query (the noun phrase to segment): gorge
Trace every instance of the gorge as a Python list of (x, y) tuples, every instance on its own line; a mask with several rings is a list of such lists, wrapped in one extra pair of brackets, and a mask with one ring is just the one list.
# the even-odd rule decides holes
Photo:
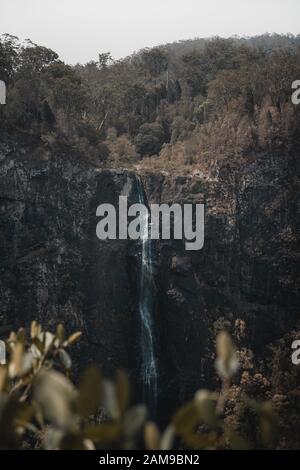
[[(283, 449), (286, 442), (299, 447), (296, 429), (299, 406), (297, 398), (297, 369), (290, 361), (290, 347), (299, 325), (298, 306), (296, 238), (298, 223), (295, 196), (299, 191), (296, 168), (298, 164), (292, 157), (255, 155), (234, 168), (225, 161), (207, 173), (174, 174), (148, 171), (118, 170), (98, 168), (86, 162), (77, 161), (69, 155), (52, 155), (36, 164), (29, 148), (3, 144), (0, 151), (1, 319), (1, 340), (13, 328), (29, 325), (33, 318), (50, 328), (62, 320), (70, 331), (80, 329), (84, 333), (82, 341), (75, 347), (74, 364), (77, 375), (90, 363), (96, 363), (108, 377), (118, 368), (128, 369), (134, 388), (134, 401), (141, 401), (143, 384), (153, 398), (157, 394), (157, 409), (162, 423), (168, 419), (178, 404), (188, 400), (198, 387), (211, 388), (219, 386), (214, 369), (214, 337), (224, 327), (231, 333), (239, 351), (241, 368), (236, 380), (235, 390), (237, 395), (246, 390), (257, 398), (270, 397), (284, 417), (285, 439), (280, 445)], [(129, 203), (206, 203), (204, 250), (187, 252), (181, 240), (160, 240), (154, 248), (144, 239), (140, 244), (130, 240), (100, 240), (95, 236), (96, 210), (99, 203), (117, 204), (120, 195), (128, 195)], [(152, 287), (152, 267), (155, 279)], [(145, 374), (141, 381), (141, 367)], [(238, 407), (238, 399), (231, 407)]]

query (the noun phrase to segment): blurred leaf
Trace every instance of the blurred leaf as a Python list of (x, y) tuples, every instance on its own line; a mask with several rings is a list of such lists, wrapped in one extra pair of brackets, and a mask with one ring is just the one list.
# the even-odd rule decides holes
[(9, 365), (9, 374), (10, 378), (15, 378), (21, 371), (22, 364), (24, 351), (24, 344), (21, 342), (17, 342), (14, 347), (12, 352), (12, 356)]
[(14, 426), (14, 420), (18, 406), (19, 406), (17, 400), (5, 394), (1, 393), (0, 396), (0, 449), (12, 450), (20, 448), (20, 441), (19, 437), (15, 431)]
[(223, 331), (218, 334), (216, 342), (217, 359), (216, 360), (216, 368), (218, 373), (221, 378), (229, 379), (235, 374), (238, 369), (238, 361), (236, 351), (233, 345), (230, 335), (227, 332)]
[(116, 393), (115, 385), (109, 380), (103, 380), (103, 405), (111, 418), (117, 420), (120, 418), (120, 412), (117, 400)]
[(72, 345), (76, 343), (81, 337), (82, 336), (82, 332), (76, 332), (70, 336), (67, 340), (67, 345)]
[(26, 427), (30, 422), (30, 421), (34, 415), (34, 410), (30, 403), (24, 403), (26, 402), (21, 403), (19, 402), (17, 407), (16, 408), (15, 415), (14, 419), (16, 420), (18, 426), (21, 426)]
[(144, 437), (145, 445), (146, 449), (151, 450), (159, 450), (160, 448), (160, 438), (161, 438), (159, 429), (158, 428), (154, 422), (147, 422), (144, 428)]
[(145, 405), (137, 405), (126, 411), (123, 422), (123, 431), (127, 439), (131, 439), (135, 437), (141, 430), (146, 420), (147, 416), (147, 409)]
[(87, 369), (83, 375), (80, 381), (79, 388), (79, 394), (77, 402), (79, 412), (83, 417), (87, 417), (96, 412), (99, 407), (101, 403), (102, 395), (102, 383), (101, 376), (99, 371), (96, 367), (92, 366)]
[(57, 450), (60, 448), (60, 444), (64, 435), (64, 431), (60, 429), (52, 427), (48, 427), (44, 436), (43, 443), (43, 448), (46, 450)]
[(161, 439), (160, 446), (160, 450), (170, 450), (172, 449), (175, 436), (175, 429), (173, 425), (169, 425), (164, 432)]
[(48, 332), (41, 333), (38, 338), (39, 339), (42, 341), (44, 348), (44, 354), (47, 354), (52, 348), (55, 342), (56, 338), (57, 337), (53, 334), (47, 331)]
[(186, 445), (193, 449), (205, 449), (212, 448), (216, 445), (217, 436), (215, 433), (203, 434), (195, 432), (196, 433), (188, 433), (183, 436), (183, 440)]
[(35, 337), (32, 342), (31, 349), (33, 356), (38, 359), (43, 355), (44, 351), (44, 345), (41, 340), (37, 337)]
[(83, 439), (83, 443), (85, 451), (86, 450), (95, 450), (95, 446), (93, 442), (91, 441), (93, 440), (87, 439)]
[(198, 415), (202, 423), (206, 424), (212, 429), (216, 428), (218, 424), (218, 418), (216, 410), (217, 406), (217, 397), (215, 393), (210, 392), (206, 390), (199, 390), (195, 396), (195, 400), (196, 406), (198, 413)]
[(42, 407), (40, 405), (34, 398), (31, 403), (32, 408), (33, 407), (35, 419), (41, 428), (44, 427), (44, 419)]
[(70, 370), (72, 366), (72, 362), (70, 357), (68, 353), (63, 349), (59, 349), (58, 354), (59, 359), (61, 363), (64, 367), (66, 370)]
[(0, 368), (0, 392), (3, 392), (5, 389), (7, 385), (8, 373), (8, 369), (6, 365), (1, 365)]
[(58, 324), (56, 330), (56, 336), (59, 342), (59, 346), (60, 345), (64, 342), (65, 336), (65, 330), (63, 325), (62, 324)]
[(20, 376), (23, 376), (27, 374), (31, 371), (33, 364), (33, 355), (31, 352), (27, 352), (23, 355), (21, 367), (19, 373)]
[(177, 434), (182, 435), (188, 433), (195, 430), (195, 427), (199, 424), (199, 420), (198, 411), (195, 402), (191, 401), (186, 404), (179, 409), (175, 415), (172, 420), (172, 424)]
[(86, 428), (84, 432), (84, 436), (89, 439), (98, 444), (105, 446), (116, 442), (120, 438), (121, 432), (121, 425), (113, 423), (104, 423), (97, 425), (90, 425)]
[(14, 346), (17, 341), (17, 336), (15, 332), (11, 332), (7, 341), (7, 343), (11, 350), (12, 350)]
[(119, 370), (116, 373), (116, 380), (115, 384), (116, 390), (116, 396), (120, 412), (121, 412), (122, 415), (126, 410), (128, 406), (129, 402), (130, 392), (130, 386), (127, 374), (123, 371)]
[(74, 429), (74, 403), (76, 396), (76, 392), (71, 382), (62, 374), (53, 370), (51, 371), (41, 371), (36, 378), (34, 389), (34, 398), (40, 406), (45, 417), (47, 419), (52, 423), (63, 429)]
[(26, 335), (25, 330), (24, 328), (20, 328), (17, 333), (17, 341), (20, 342), (24, 344), (26, 339)]
[(30, 329), (31, 338), (34, 339), (40, 334), (41, 334), (41, 326), (35, 321), (34, 320), (31, 324), (31, 331)]

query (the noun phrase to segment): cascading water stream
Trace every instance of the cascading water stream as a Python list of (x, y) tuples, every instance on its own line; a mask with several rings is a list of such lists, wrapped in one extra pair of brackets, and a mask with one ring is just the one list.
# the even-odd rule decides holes
[[(153, 242), (150, 236), (150, 226), (148, 217), (146, 215), (142, 223), (141, 232), (142, 254), (140, 271), (139, 286), (139, 307), (140, 323), (141, 359), (141, 376), (144, 399), (150, 409), (155, 413), (157, 394), (157, 364), (155, 354), (155, 342), (153, 318), (154, 310), (154, 299), (153, 295), (154, 287), (154, 278), (153, 274), (154, 262), (154, 251)], [(138, 202), (147, 207), (147, 203), (141, 179), (137, 177), (136, 182), (137, 186)]]

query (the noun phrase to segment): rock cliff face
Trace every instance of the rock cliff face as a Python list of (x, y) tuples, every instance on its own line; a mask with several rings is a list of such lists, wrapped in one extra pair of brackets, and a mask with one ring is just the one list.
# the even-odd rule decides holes
[[(178, 403), (190, 398), (197, 388), (219, 386), (214, 372), (214, 340), (216, 332), (225, 327), (231, 332), (239, 350), (241, 367), (233, 393), (239, 394), (242, 388), (259, 398), (270, 397), (280, 412), (289, 412), (280, 446), (300, 446), (300, 438), (296, 428), (299, 414), (299, 370), (290, 360), (292, 341), (299, 336), (299, 292), (297, 235), (299, 227), (296, 196), (300, 192), (296, 159), (261, 155), (234, 166), (221, 165), (210, 175), (182, 175), (143, 173), (142, 180), (149, 203), (205, 203), (205, 243), (202, 251), (185, 251), (184, 242), (171, 240), (161, 241), (156, 244), (157, 255), (155, 301), (156, 349), (159, 371), (159, 405), (163, 421)], [(0, 153), (0, 277), (1, 295), (0, 304), (1, 338), (14, 326), (27, 325), (35, 318), (51, 328), (62, 320), (70, 331), (81, 329), (85, 337), (75, 352), (75, 367), (78, 372), (90, 362), (96, 362), (107, 375), (120, 367), (129, 370), (139, 396), (138, 366), (139, 360), (138, 274), (141, 248), (138, 243), (126, 240), (100, 241), (96, 236), (96, 207), (105, 202), (117, 205), (119, 195), (127, 195), (130, 202), (137, 202), (134, 173), (130, 171), (103, 170), (77, 162), (63, 155), (35, 163), (28, 151), (2, 147)], [(232, 408), (238, 405), (233, 395)]]
[[(206, 208), (205, 227), (205, 245), (201, 251), (189, 252), (184, 250), (183, 244), (173, 241), (160, 243), (158, 321), (160, 326), (161, 390), (164, 409), (174, 406), (169, 397), (176, 397), (180, 402), (190, 396), (196, 388), (217, 386), (213, 367), (214, 351), (214, 339), (218, 330), (223, 327), (230, 331), (238, 347), (242, 372), (237, 382), (236, 394), (243, 390), (259, 398), (270, 397), (281, 413), (290, 406), (293, 410), (285, 423), (285, 436), (289, 436), (291, 442), (299, 439), (299, 431), (295, 430), (299, 408), (296, 397), (299, 389), (299, 368), (292, 365), (290, 357), (292, 340), (299, 337), (299, 285), (297, 237), (299, 233), (299, 220), (297, 216), (296, 195), (299, 190), (298, 169), (294, 159), (261, 156), (250, 160), (239, 167), (223, 165), (211, 178), (193, 176), (149, 175), (144, 179), (150, 201), (172, 203), (204, 202)], [(233, 395), (232, 406), (237, 408), (237, 396)]]

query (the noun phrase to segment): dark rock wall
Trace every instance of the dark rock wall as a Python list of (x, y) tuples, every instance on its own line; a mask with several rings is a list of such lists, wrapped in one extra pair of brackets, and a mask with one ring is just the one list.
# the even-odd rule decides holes
[[(291, 344), (299, 333), (299, 252), (298, 248), (299, 220), (296, 197), (299, 192), (297, 158), (258, 156), (234, 167), (223, 164), (211, 176), (143, 173), (142, 178), (149, 202), (183, 203), (196, 202), (205, 204), (205, 244), (201, 251), (185, 251), (183, 242), (171, 240), (158, 242), (157, 288), (155, 320), (157, 327), (157, 350), (160, 372), (160, 403), (166, 417), (175, 406), (190, 397), (198, 387), (219, 387), (214, 371), (214, 339), (217, 331), (225, 326), (231, 333), (239, 349), (243, 372), (237, 378), (237, 387), (242, 386), (258, 396), (272, 398), (280, 408), (288, 407), (299, 417), (299, 405), (296, 398), (299, 390), (299, 369), (290, 362)], [(62, 320), (70, 332), (81, 328), (85, 339), (76, 347), (75, 364), (78, 370), (95, 361), (108, 375), (120, 366), (130, 370), (132, 378), (137, 383), (138, 349), (137, 286), (139, 249), (137, 244), (125, 240), (99, 241), (96, 236), (96, 206), (107, 201), (117, 205), (119, 194), (127, 195), (135, 203), (134, 174), (126, 171), (103, 170), (71, 161), (70, 157), (53, 157), (48, 161), (34, 163), (27, 152), (2, 148), (0, 152), (0, 305), (0, 337), (17, 325), (27, 325), (35, 318), (51, 328)], [(291, 412), (285, 431), (296, 447), (299, 437)]]
[(132, 345), (135, 305), (134, 286), (130, 278), (128, 245), (126, 241), (99, 241), (96, 236), (96, 207), (103, 202), (118, 203), (118, 197), (128, 180), (127, 175), (114, 172), (100, 172), (95, 169), (65, 161), (57, 160), (36, 165), (31, 163), (18, 154), (11, 158), (2, 153), (0, 184), (1, 294), (1, 337), (14, 326), (27, 326), (34, 318), (53, 329), (60, 320), (65, 323), (69, 332), (80, 329), (84, 332), (84, 338), (77, 352), (76, 364), (83, 368), (89, 361), (96, 361), (106, 374), (119, 367), (131, 369), (134, 354)]
[[(289, 403), (295, 412), (294, 418), (289, 417), (289, 431), (292, 436), (299, 414), (299, 404), (295, 398), (300, 385), (299, 368), (293, 365), (290, 358), (292, 339), (300, 336), (299, 327), (299, 219), (296, 197), (299, 192), (299, 173), (296, 161), (292, 158), (259, 156), (238, 169), (224, 166), (211, 178), (192, 176), (186, 177), (167, 175), (149, 175), (145, 180), (149, 198), (152, 202), (181, 203), (197, 202), (205, 204), (205, 245), (201, 251), (185, 251), (183, 244), (177, 241), (163, 241), (160, 245), (160, 273), (159, 318), (161, 333), (162, 400), (167, 408), (171, 397), (181, 402), (191, 395), (197, 387), (218, 387), (214, 371), (214, 339), (218, 330), (223, 327), (230, 331), (239, 349), (244, 374), (240, 373), (236, 383), (258, 398), (274, 398)], [(296, 434), (299, 441), (300, 434), (298, 429)]]

